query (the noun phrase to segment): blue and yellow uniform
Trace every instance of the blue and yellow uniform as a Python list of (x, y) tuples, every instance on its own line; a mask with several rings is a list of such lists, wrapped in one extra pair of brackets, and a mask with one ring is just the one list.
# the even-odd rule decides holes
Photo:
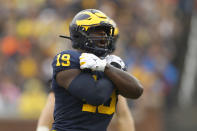
[[(55, 78), (57, 73), (64, 70), (75, 69), (80, 69), (79, 57), (81, 54), (80, 52), (71, 50), (67, 50), (60, 53), (56, 55), (52, 64), (53, 68), (52, 88), (55, 94), (55, 102), (54, 117), (54, 121), (52, 131), (106, 131), (106, 129), (115, 111), (115, 107), (117, 102), (117, 97), (115, 92), (114, 90), (110, 98), (103, 104), (97, 106), (89, 104), (85, 101), (72, 96), (68, 90), (58, 85)], [(96, 80), (98, 80), (104, 77), (104, 73), (102, 72), (90, 72), (92, 73), (92, 77)]]

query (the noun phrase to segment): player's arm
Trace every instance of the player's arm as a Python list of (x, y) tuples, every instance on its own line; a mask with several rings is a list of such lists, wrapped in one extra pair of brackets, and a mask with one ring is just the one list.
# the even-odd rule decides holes
[(119, 93), (125, 97), (130, 98), (138, 98), (142, 95), (143, 91), (143, 88), (139, 81), (139, 80), (136, 79), (136, 78), (125, 71), (122, 70), (115, 67), (110, 64), (107, 63), (105, 67), (104, 73), (105, 73), (107, 77), (108, 75), (108, 77), (114, 84), (117, 89), (118, 89)]
[[(139, 81), (136, 78), (125, 71), (123, 71), (123, 70), (113, 66), (107, 62), (107, 59), (101, 59), (94, 55), (95, 54), (87, 53), (82, 53), (82, 55), (80, 57), (80, 67), (81, 69), (85, 69), (87, 68), (93, 70), (100, 71), (104, 72), (106, 76), (110, 79), (118, 90), (121, 95), (128, 98), (133, 98), (135, 99), (141, 96), (143, 92), (143, 90), (142, 86)], [(117, 64), (119, 64), (118, 62)]]
[(50, 92), (48, 96), (46, 104), (42, 111), (38, 121), (37, 130), (35, 131), (49, 131), (49, 130), (51, 127), (54, 120), (53, 117), (54, 105), (55, 101), (54, 94), (53, 92)]
[(71, 95), (72, 95), (82, 100), (88, 101), (86, 102), (93, 105), (100, 105), (104, 103), (105, 101), (109, 99), (113, 91), (113, 85), (111, 81), (109, 79), (105, 78), (95, 81), (91, 74), (92, 73), (84, 72), (80, 71), (82, 70), (76, 69), (68, 69), (70, 70), (65, 70), (58, 73), (56, 77), (56, 80), (59, 85), (67, 89)]
[(86, 101), (88, 104), (97, 105), (103, 104), (105, 101), (109, 99), (112, 93), (114, 88), (113, 84), (109, 79), (105, 78), (100, 79), (96, 81), (94, 79), (91, 73), (92, 72), (86, 72), (82, 70), (80, 70), (79, 55), (80, 57), (81, 53), (75, 51), (67, 50), (69, 51), (64, 51), (56, 55), (54, 59), (52, 64), (53, 68), (53, 79), (55, 79), (60, 88), (64, 88), (73, 96), (83, 101)]

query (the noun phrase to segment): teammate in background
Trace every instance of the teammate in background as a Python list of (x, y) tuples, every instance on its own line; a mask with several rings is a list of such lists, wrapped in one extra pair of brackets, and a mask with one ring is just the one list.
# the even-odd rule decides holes
[(118, 99), (117, 108), (115, 113), (107, 129), (107, 131), (135, 131), (135, 125), (133, 117), (130, 110), (128, 106), (128, 104), (125, 98), (120, 95), (119, 94)]
[(39, 118), (37, 127), (36, 131), (49, 131), (50, 128), (51, 130), (52, 124), (54, 122), (53, 115), (54, 110), (55, 98), (54, 93), (51, 91), (48, 96), (47, 101), (44, 108), (43, 109)]
[(137, 79), (123, 70), (125, 68), (124, 63), (119, 57), (112, 55), (108, 55), (113, 51), (114, 47), (113, 43), (114, 27), (110, 22), (110, 19), (103, 13), (94, 9), (88, 9), (80, 12), (75, 16), (70, 25), (70, 33), (71, 37), (65, 37), (72, 40), (73, 48), (78, 50), (72, 50), (64, 51), (56, 55), (53, 62), (53, 73), (52, 88), (55, 94), (55, 103), (53, 131), (79, 131), (83, 130), (92, 131), (105, 131), (114, 113), (117, 100), (117, 95), (120, 94), (125, 97), (135, 99), (141, 96), (143, 89), (141, 85)]

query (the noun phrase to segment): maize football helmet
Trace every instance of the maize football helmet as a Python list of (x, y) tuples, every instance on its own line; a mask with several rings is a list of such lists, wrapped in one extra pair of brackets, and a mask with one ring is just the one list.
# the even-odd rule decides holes
[[(94, 9), (88, 9), (80, 11), (78, 14), (77, 13), (70, 24), (69, 29), (70, 33), (70, 37), (62, 36), (61, 37), (67, 38), (71, 39), (73, 48), (80, 49), (94, 54), (98, 56), (105, 56), (110, 53), (114, 51), (114, 32), (115, 28), (113, 22), (112, 24), (111, 19), (102, 12), (98, 10)], [(105, 35), (99, 36), (91, 36), (90, 33), (95, 31), (102, 31), (106, 34)], [(105, 43), (104, 46), (98, 46), (96, 43), (99, 41), (101, 41)]]

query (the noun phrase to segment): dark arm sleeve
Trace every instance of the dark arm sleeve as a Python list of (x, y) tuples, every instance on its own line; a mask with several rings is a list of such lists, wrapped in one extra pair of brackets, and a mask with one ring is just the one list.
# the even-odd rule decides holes
[(88, 101), (86, 102), (89, 104), (96, 105), (100, 105), (102, 104), (109, 99), (112, 94), (113, 90), (114, 87), (112, 83), (109, 79), (105, 78), (103, 78), (99, 80), (95, 81), (90, 73), (81, 72), (77, 77), (73, 80), (72, 81), (68, 88), (68, 90), (70, 93), (72, 95), (82, 100)]

